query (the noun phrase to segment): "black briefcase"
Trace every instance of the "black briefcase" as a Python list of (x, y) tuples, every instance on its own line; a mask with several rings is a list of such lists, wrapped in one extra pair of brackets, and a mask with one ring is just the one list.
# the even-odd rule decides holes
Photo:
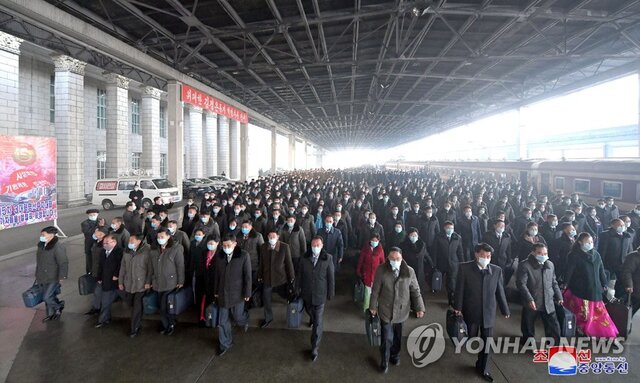
[(628, 293), (626, 300), (617, 299), (606, 303), (605, 306), (612, 320), (616, 326), (619, 332), (619, 336), (626, 339), (630, 333), (632, 328), (632, 316), (631, 297)]
[(468, 329), (465, 321), (462, 316), (456, 316), (453, 309), (448, 309), (446, 315), (446, 326), (448, 335), (452, 342), (456, 345), (456, 341), (453, 340), (456, 339), (458, 344), (468, 337)]
[(79, 277), (78, 282), (79, 295), (89, 295), (94, 293), (97, 281), (91, 274), (86, 274)]
[(560, 327), (560, 335), (563, 337), (575, 337), (576, 333), (576, 319), (575, 314), (568, 309), (560, 305), (556, 305), (556, 314)]
[(378, 347), (381, 345), (381, 323), (380, 319), (378, 315), (372, 315), (370, 311), (366, 309), (365, 318), (365, 327), (369, 345), (371, 346)]

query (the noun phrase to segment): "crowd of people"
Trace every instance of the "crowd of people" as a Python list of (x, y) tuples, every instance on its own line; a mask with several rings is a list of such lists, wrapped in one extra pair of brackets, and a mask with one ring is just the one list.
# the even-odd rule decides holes
[[(424, 292), (430, 289), (432, 273), (437, 270), (443, 275), (449, 304), (467, 323), (470, 336), (492, 337), (496, 307), (509, 318), (506, 289), (515, 274), (518, 297), (523, 305), (522, 328), (524, 338), (533, 337), (536, 317), (542, 317), (546, 335), (558, 339), (561, 333), (555, 313), (558, 303), (575, 313), (580, 331), (587, 336), (614, 337), (619, 334), (603, 303), (610, 288), (618, 298), (630, 294), (634, 314), (640, 307), (640, 256), (636, 250), (640, 244), (640, 205), (623, 215), (611, 197), (598, 200), (592, 207), (575, 194), (541, 195), (533, 185), (522, 185), (519, 180), (500, 180), (456, 174), (443, 176), (426, 171), (393, 171), (361, 169), (344, 171), (313, 171), (285, 173), (236, 184), (203, 195), (201, 200), (188, 199), (180, 222), (171, 219), (160, 197), (148, 211), (135, 200), (128, 202), (123, 214), (107, 224), (96, 209), (87, 209), (87, 220), (82, 222), (86, 271), (98, 281), (89, 315), (98, 315), (97, 328), (110, 324), (112, 302), (122, 295), (131, 303), (131, 338), (141, 334), (144, 294), (152, 289), (160, 295), (161, 334), (170, 335), (176, 331), (176, 317), (167, 309), (167, 295), (176, 289), (191, 286), (202, 326), (206, 323), (206, 307), (215, 302), (219, 308), (219, 355), (225, 354), (233, 345), (232, 320), (246, 332), (249, 324), (249, 302), (256, 293), (261, 295), (265, 314), (259, 326), (268, 327), (273, 320), (272, 293), (298, 292), (311, 319), (311, 359), (318, 358), (325, 303), (335, 296), (335, 275), (341, 272), (345, 259), (354, 259), (355, 273), (366, 287), (364, 309), (380, 316), (382, 324), (381, 368), (385, 373), (389, 363), (398, 363), (403, 324), (412, 309), (419, 318), (425, 313)], [(44, 228), (38, 249), (36, 279), (44, 287), (47, 310), (45, 321), (59, 319), (65, 304), (56, 298), (68, 269), (64, 247), (56, 238), (54, 228)], [(489, 381), (488, 354), (480, 353), (476, 369)]]

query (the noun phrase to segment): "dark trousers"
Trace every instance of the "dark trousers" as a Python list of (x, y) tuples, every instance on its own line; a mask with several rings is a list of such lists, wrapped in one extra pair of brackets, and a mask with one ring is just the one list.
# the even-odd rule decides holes
[(205, 298), (205, 278), (196, 276), (195, 279), (195, 284), (194, 288), (195, 294), (195, 303), (198, 310), (200, 311), (202, 306), (202, 302)]
[(165, 329), (169, 328), (171, 326), (175, 326), (176, 322), (176, 315), (169, 313), (168, 308), (169, 310), (168, 303), (168, 295), (174, 290), (169, 290), (165, 291), (159, 292), (160, 306), (160, 312), (161, 320), (162, 324)]
[(117, 290), (102, 290), (101, 299), (101, 304), (99, 318), (99, 323), (110, 322), (111, 318), (111, 305), (115, 300), (117, 296)]
[(524, 340), (528, 338), (535, 338), (535, 322), (538, 316), (540, 316), (543, 322), (545, 333), (545, 337), (553, 338), (556, 344), (559, 344), (560, 336), (560, 327), (555, 313), (548, 314), (544, 311), (536, 311), (532, 310), (528, 307), (524, 306), (522, 311), (521, 328)]
[(403, 323), (393, 323), (381, 321), (381, 343), (380, 347), (381, 357), (381, 366), (387, 366), (390, 360), (393, 362), (399, 360), (400, 356), (402, 336), (402, 331)]
[(307, 304), (305, 301), (305, 309), (311, 318), (312, 327), (311, 336), (311, 340), (312, 354), (317, 355), (321, 341), (323, 330), (323, 322), (324, 304), (318, 305)]
[(127, 294), (129, 302), (132, 307), (131, 320), (131, 332), (133, 333), (137, 331), (141, 328), (142, 323), (143, 311), (143, 297), (146, 292), (136, 292)]
[(219, 307), (218, 316), (219, 326), (218, 324), (219, 334), (219, 344), (221, 351), (230, 348), (233, 344), (231, 316), (238, 326), (243, 326), (249, 321), (249, 313), (245, 309), (245, 303), (243, 302), (229, 308)]
[(449, 271), (445, 272), (443, 272), (443, 280), (446, 280), (446, 284), (445, 284), (447, 292), (448, 302), (449, 306), (453, 306), (454, 302), (454, 298), (456, 285), (456, 279), (457, 273), (452, 273)]
[(85, 259), (85, 270), (86, 274), (90, 274), (92, 272), (93, 262), (93, 256), (91, 250), (91, 246), (93, 242), (92, 242), (87, 245), (86, 243), (84, 247)]
[(262, 296), (264, 311), (265, 321), (269, 322), (273, 320), (272, 301), (272, 295), (274, 291), (286, 299), (286, 285), (277, 286), (275, 287), (263, 285), (262, 290)]
[[(294, 272), (297, 274), (298, 269), (300, 260), (301, 258), (299, 257), (295, 257), (297, 258), (292, 258), (292, 262), (294, 267)], [(307, 247), (310, 248), (310, 246)]]
[(53, 315), (64, 308), (64, 301), (60, 301), (57, 296), (61, 291), (61, 286), (59, 282), (54, 282), (52, 283), (42, 284), (41, 288), (43, 292), (43, 300), (45, 303), (47, 316)]
[[(481, 324), (471, 323), (467, 323), (468, 330), (468, 334), (469, 338), (479, 337), (483, 340), (483, 344), (486, 345), (488, 338), (492, 337), (493, 333), (493, 328), (484, 328)], [(479, 352), (476, 364), (476, 368), (479, 372), (484, 374), (490, 372), (489, 364), (490, 358), (490, 348), (484, 347), (482, 351)]]

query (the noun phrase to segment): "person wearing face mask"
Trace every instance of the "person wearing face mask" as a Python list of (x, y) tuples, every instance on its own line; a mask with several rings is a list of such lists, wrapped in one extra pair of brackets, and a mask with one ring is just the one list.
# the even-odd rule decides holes
[(527, 207), (522, 209), (520, 217), (517, 217), (513, 225), (513, 230), (515, 238), (520, 238), (524, 233), (525, 235), (527, 225), (532, 222), (535, 222), (532, 216), (532, 210)]
[(314, 225), (316, 228), (317, 232), (320, 232), (324, 227), (324, 220), (325, 216), (324, 212), (324, 208), (325, 207), (322, 206), (318, 207), (314, 216), (313, 215)]
[(189, 238), (191, 238), (193, 234), (195, 226), (199, 221), (198, 211), (197, 207), (192, 205), (186, 211), (183, 218), (182, 223), (180, 230), (186, 233)]
[[(510, 312), (504, 289), (502, 272), (502, 268), (492, 263), (492, 254), (495, 250), (486, 243), (479, 243), (474, 249), (475, 261), (460, 263), (455, 293), (454, 314), (461, 316), (467, 325), (469, 338), (479, 337), (485, 342), (493, 336), (493, 329), (495, 325), (496, 310), (498, 306), (505, 318), (510, 318)], [(490, 371), (490, 347), (483, 347), (482, 351), (479, 352), (475, 367), (478, 374), (487, 381), (493, 381)]]
[(185, 275), (184, 250), (182, 246), (174, 243), (170, 233), (167, 228), (159, 228), (157, 235), (156, 243), (151, 247), (150, 256), (152, 263), (151, 272), (152, 288), (159, 293), (160, 311), (162, 326), (161, 334), (166, 335), (171, 335), (175, 332), (176, 315), (169, 313), (167, 297), (173, 290), (183, 287)]
[(367, 221), (362, 225), (359, 233), (360, 239), (359, 244), (361, 249), (364, 245), (365, 246), (372, 234), (378, 234), (380, 238), (380, 242), (384, 245), (386, 243), (385, 238), (385, 232), (383, 226), (377, 221), (377, 217), (375, 213), (371, 212), (368, 217)]
[[(393, 235), (395, 223), (399, 221), (402, 223), (404, 222), (403, 217), (398, 206), (393, 205), (390, 210), (390, 212), (385, 218), (383, 225), (385, 229), (385, 235), (387, 239)], [(414, 226), (417, 227), (419, 226)]]
[(312, 239), (308, 253), (301, 259), (295, 280), (295, 287), (303, 301), (306, 312), (311, 316), (311, 350), (310, 354), (312, 362), (318, 359), (319, 352), (319, 348), (322, 336), (323, 328), (323, 319), (325, 304), (335, 296), (335, 283), (334, 266), (335, 262), (332, 259), (332, 255), (328, 254), (324, 247), (323, 237), (317, 236)]
[(387, 236), (387, 243), (385, 244), (385, 248), (388, 253), (391, 247), (400, 247), (401, 243), (403, 243), (406, 238), (407, 234), (403, 226), (402, 221), (399, 220), (394, 223), (392, 232)]
[(631, 226), (634, 230), (638, 231), (640, 228), (640, 204), (637, 204), (634, 208), (627, 213), (627, 216), (630, 218), (631, 222)]
[(261, 328), (267, 328), (273, 320), (272, 303), (272, 293), (274, 290), (284, 295), (289, 285), (293, 285), (295, 277), (294, 265), (292, 261), (291, 248), (287, 243), (281, 241), (277, 232), (273, 231), (268, 234), (268, 242), (263, 244), (260, 249), (261, 260), (257, 274), (258, 283), (262, 283), (262, 296), (264, 308), (264, 319), (261, 323)]
[(434, 267), (433, 261), (428, 252), (426, 244), (419, 236), (418, 228), (409, 228), (407, 231), (407, 236), (400, 246), (404, 260), (414, 271), (420, 287), (421, 292), (427, 292), (426, 277), (427, 273), (431, 271)]
[[(111, 306), (117, 295), (119, 283), (119, 274), (123, 252), (123, 248), (119, 246), (117, 235), (109, 234), (103, 238), (103, 248), (98, 265), (96, 277), (97, 284), (101, 285), (101, 302), (99, 318), (95, 328), (101, 328), (108, 325), (111, 320)], [(129, 236), (126, 243), (129, 244)]]
[(144, 198), (144, 194), (142, 190), (140, 188), (138, 184), (134, 185), (134, 189), (130, 192), (128, 197), (130, 201), (134, 203), (136, 207), (136, 209), (140, 208), (142, 206), (142, 202)]
[(494, 253), (491, 258), (492, 263), (498, 266), (503, 270), (502, 274), (504, 278), (503, 285), (507, 285), (514, 272), (513, 267), (513, 252), (514, 240), (511, 234), (507, 233), (505, 230), (505, 223), (500, 220), (496, 220), (492, 231), (488, 232), (483, 236), (485, 243), (492, 247), (494, 249)]
[(158, 215), (162, 209), (163, 210), (167, 208), (165, 207), (164, 203), (163, 198), (159, 196), (158, 196), (154, 198), (154, 203), (151, 209), (154, 213), (154, 214)]
[(467, 205), (463, 207), (463, 212), (462, 216), (458, 218), (458, 223), (457, 227), (462, 240), (464, 259), (469, 262), (472, 258), (472, 254), (474, 246), (482, 241), (482, 233), (480, 230), (480, 223), (477, 216), (472, 215), (472, 206)]
[(91, 248), (94, 242), (93, 235), (97, 226), (97, 222), (99, 211), (96, 209), (88, 209), (86, 211), (87, 219), (81, 222), (81, 231), (84, 235), (84, 243), (85, 265), (85, 273), (90, 275), (93, 268), (92, 263), (92, 259)]
[(403, 251), (398, 248), (392, 248), (388, 255), (388, 261), (378, 267), (375, 274), (372, 288), (369, 309), (372, 315), (379, 315), (382, 329), (382, 340), (380, 348), (381, 358), (380, 368), (382, 373), (387, 373), (389, 362), (397, 366), (400, 364), (400, 352), (402, 348), (402, 332), (403, 324), (408, 318), (411, 310), (415, 311), (417, 318), (423, 318), (425, 311), (425, 306), (415, 271), (403, 259)]
[(144, 237), (139, 234), (130, 235), (128, 246), (123, 255), (120, 266), (118, 280), (118, 287), (120, 291), (126, 292), (127, 300), (132, 307), (131, 318), (131, 331), (129, 335), (132, 339), (140, 334), (142, 326), (143, 304), (143, 298), (145, 291), (149, 289), (151, 285), (151, 279), (149, 278), (150, 258), (150, 246), (143, 241)]
[(451, 222), (456, 225), (457, 218), (457, 214), (455, 210), (454, 210), (450, 201), (446, 201), (443, 206), (443, 209), (438, 211), (437, 217), (442, 226), (441, 229), (444, 229), (444, 222)]
[(58, 229), (52, 226), (42, 228), (40, 235), (36, 253), (36, 259), (35, 284), (38, 284), (43, 294), (43, 298), (46, 308), (46, 315), (41, 322), (45, 322), (59, 319), (64, 308), (64, 301), (59, 300), (57, 296), (61, 293), (61, 285), (62, 281), (67, 279), (69, 262), (66, 253), (66, 249), (64, 245), (60, 243), (57, 236)]
[(279, 233), (279, 240), (288, 245), (289, 245), (292, 260), (295, 272), (297, 271), (298, 265), (301, 258), (307, 251), (307, 240), (304, 232), (300, 226), (296, 222), (296, 216), (289, 216), (286, 220), (286, 224)]
[(640, 309), (640, 248), (636, 248), (634, 252), (628, 254), (622, 268), (621, 283), (617, 292), (616, 290), (616, 296), (620, 298), (624, 297), (625, 293), (631, 295), (632, 316)]
[(283, 228), (285, 224), (285, 220), (282, 216), (281, 211), (280, 209), (273, 209), (272, 214), (272, 216), (267, 220), (267, 224), (265, 226), (265, 230), (267, 233), (271, 231), (275, 231), (278, 232)]
[(129, 233), (124, 226), (122, 217), (116, 217), (112, 219), (111, 224), (109, 231), (109, 234), (113, 234), (116, 239), (118, 246), (122, 249), (126, 248), (129, 241)]
[(314, 217), (309, 213), (309, 208), (307, 204), (303, 204), (301, 208), (300, 212), (296, 220), (298, 224), (302, 229), (304, 233), (307, 244), (307, 248), (311, 247), (310, 246), (311, 239), (316, 236), (317, 230), (315, 223)]
[(561, 227), (561, 236), (549, 243), (549, 255), (551, 260), (554, 264), (556, 272), (556, 276), (561, 288), (565, 286), (565, 276), (568, 259), (568, 256), (575, 241), (577, 234), (574, 226), (568, 222), (564, 222)]
[(410, 210), (406, 212), (405, 217), (406, 227), (411, 227), (420, 228), (427, 219), (423, 210), (422, 210), (419, 202), (414, 202)]
[(252, 225), (254, 230), (262, 235), (266, 235), (265, 229), (267, 224), (266, 213), (265, 214), (266, 208), (262, 208), (260, 209), (254, 209), (252, 215)]
[(606, 222), (610, 222), (614, 219), (615, 219), (619, 218), (620, 214), (619, 208), (615, 205), (614, 200), (612, 197), (609, 197), (605, 198), (605, 206), (601, 209), (603, 210), (603, 214), (602, 221), (606, 223)]
[(262, 235), (253, 229), (252, 223), (249, 219), (241, 223), (240, 231), (237, 235), (237, 246), (248, 253), (251, 261), (252, 274), (252, 283), (255, 285), (257, 281), (257, 275), (260, 256), (260, 249), (265, 242)]
[(546, 220), (543, 224), (539, 226), (539, 232), (545, 240), (546, 244), (551, 244), (555, 240), (559, 238), (562, 234), (562, 229), (558, 226), (559, 222), (557, 216), (554, 214), (547, 214)]
[[(104, 228), (96, 228), (92, 237), (93, 241), (91, 249), (92, 259), (92, 267), (91, 274), (95, 277), (98, 273), (98, 266), (101, 254), (103, 251), (103, 239), (108, 233), (108, 229)], [(92, 308), (88, 311), (83, 314), (85, 315), (97, 315), (100, 311), (102, 295), (101, 286), (97, 282), (93, 294)]]
[(444, 230), (438, 236), (435, 241), (433, 248), (433, 253), (434, 267), (442, 272), (444, 280), (446, 280), (446, 285), (448, 296), (448, 303), (452, 306), (455, 290), (455, 286), (458, 268), (459, 263), (464, 262), (464, 258), (462, 246), (462, 240), (460, 236), (454, 232), (454, 224), (448, 221), (444, 223)]
[(430, 254), (433, 254), (433, 252), (435, 241), (441, 231), (440, 223), (434, 213), (434, 209), (431, 205), (424, 208), (425, 218), (421, 225), (417, 227), (419, 231), (419, 236), (424, 240), (427, 245), (427, 249)]
[(377, 234), (373, 234), (370, 239), (370, 242), (361, 249), (356, 270), (356, 275), (363, 283), (365, 287), (365, 298), (363, 302), (363, 309), (365, 310), (369, 308), (369, 303), (373, 281), (377, 268), (385, 262), (385, 256), (384, 251), (380, 243), (380, 239)]
[(557, 282), (553, 263), (549, 260), (547, 247), (542, 243), (536, 243), (531, 246), (531, 251), (526, 258), (519, 265), (516, 278), (516, 285), (520, 293), (522, 304), (522, 314), (521, 327), (524, 340), (535, 337), (535, 321), (539, 315), (544, 325), (545, 337), (553, 338), (556, 345), (560, 342), (560, 326), (555, 314), (556, 304), (560, 306), (564, 303), (562, 293)]
[(150, 220), (149, 226), (148, 227), (145, 232), (145, 234), (146, 242), (150, 245), (154, 244), (156, 240), (158, 231), (161, 227), (160, 224), (161, 220), (159, 216), (154, 215)]
[(603, 292), (607, 291), (608, 282), (602, 260), (599, 253), (593, 247), (593, 239), (589, 234), (582, 232), (577, 238), (568, 256), (569, 260), (565, 274), (565, 280), (567, 287), (563, 294), (565, 307), (575, 314), (578, 333), (582, 332), (585, 336), (592, 337), (613, 338), (618, 335), (618, 330), (608, 313), (603, 301)]
[[(212, 236), (206, 237), (203, 229), (198, 229), (190, 243), (191, 259), (189, 270), (192, 270), (195, 281), (194, 287), (195, 297), (195, 303), (199, 313), (199, 327), (205, 327), (205, 309), (213, 300), (213, 294), (207, 292), (207, 288), (208, 284), (212, 285), (213, 277), (212, 271), (213, 259), (215, 256), (219, 242), (219, 238)], [(186, 278), (190, 277), (187, 274)]]
[(126, 230), (131, 234), (136, 234), (141, 232), (142, 228), (141, 226), (137, 226), (138, 222), (136, 222), (136, 217), (140, 216), (138, 215), (136, 205), (130, 201), (125, 205), (125, 209), (122, 216), (123, 218), (123, 223)]
[[(220, 228), (217, 221), (213, 219), (209, 210), (202, 210), (199, 216), (200, 220), (194, 226), (194, 232), (199, 229), (203, 229), (205, 236), (209, 236), (220, 237)], [(190, 239), (193, 239), (193, 233)]]
[(247, 333), (249, 325), (249, 313), (245, 308), (245, 302), (248, 302), (251, 296), (252, 278), (251, 261), (248, 253), (237, 246), (236, 237), (232, 235), (226, 235), (222, 241), (222, 252), (214, 260), (214, 274), (213, 289), (214, 299), (219, 307), (218, 320), (218, 334), (219, 345), (218, 356), (224, 356), (233, 345), (232, 330), (231, 318)]
[(518, 240), (514, 247), (515, 252), (517, 257), (521, 262), (526, 260), (529, 256), (533, 250), (534, 245), (540, 243), (546, 245), (546, 241), (544, 237), (539, 233), (539, 226), (534, 222), (530, 222), (527, 226), (525, 232)]
[(585, 209), (586, 217), (585, 215), (584, 231), (590, 234), (594, 240), (594, 245), (597, 249), (599, 245), (599, 239), (604, 229), (602, 223), (597, 215), (596, 208), (594, 207), (588, 207)]
[(339, 229), (342, 235), (345, 248), (345, 253), (349, 245), (350, 238), (352, 234), (350, 230), (350, 227), (344, 219), (343, 212), (341, 211), (334, 211), (334, 226)]
[(621, 290), (620, 285), (621, 281), (619, 277), (622, 272), (622, 266), (627, 255), (633, 251), (632, 244), (633, 238), (626, 230), (626, 226), (623, 220), (618, 218), (612, 220), (609, 230), (603, 233), (600, 237), (598, 252), (602, 258), (605, 270), (609, 272), (610, 281), (616, 280), (617, 290)]
[(319, 232), (319, 235), (322, 239), (323, 247), (327, 253), (331, 255), (334, 264), (333, 268), (337, 274), (340, 268), (340, 264), (343, 260), (344, 250), (344, 244), (342, 235), (339, 229), (335, 228), (334, 225), (333, 216), (329, 215), (325, 219), (324, 229)]

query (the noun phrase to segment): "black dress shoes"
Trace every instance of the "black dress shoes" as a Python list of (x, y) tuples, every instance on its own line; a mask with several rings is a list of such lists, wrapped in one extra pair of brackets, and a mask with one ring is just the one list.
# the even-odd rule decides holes
[(93, 308), (92, 309), (85, 313), (83, 314), (86, 315), (90, 316), (98, 314), (101, 311)]
[(266, 328), (270, 325), (272, 321), (268, 321), (264, 320), (261, 323), (261, 328)]

